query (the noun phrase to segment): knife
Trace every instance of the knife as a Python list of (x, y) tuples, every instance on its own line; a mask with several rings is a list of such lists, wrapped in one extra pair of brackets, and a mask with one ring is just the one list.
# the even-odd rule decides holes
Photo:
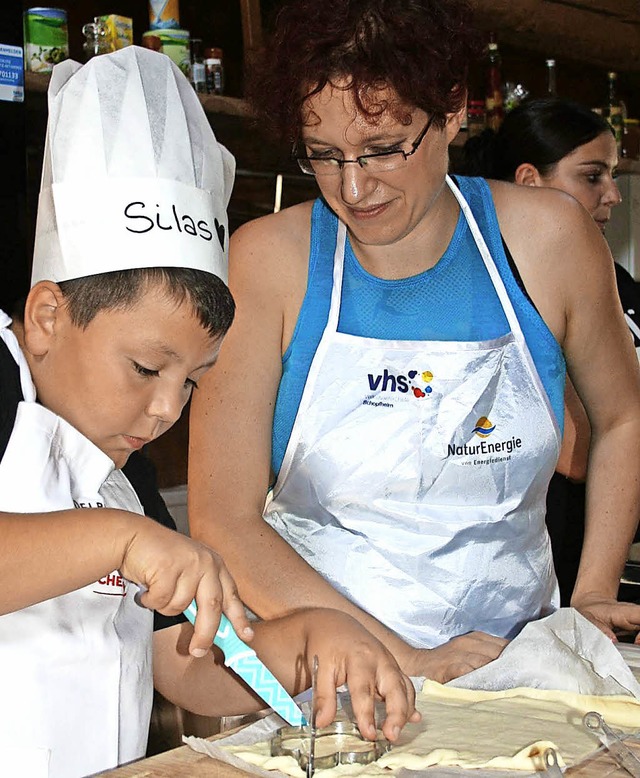
[(318, 665), (318, 656), (314, 654), (312, 666), (311, 712), (310, 713), (310, 734), (309, 751), (306, 772), (306, 778), (313, 778), (315, 770), (315, 750), (317, 729), (316, 724), (316, 705), (317, 687)]
[[(268, 668), (258, 658), (255, 651), (239, 638), (226, 616), (222, 614), (217, 632), (213, 642), (224, 652), (224, 664), (229, 667), (238, 675), (277, 713), (292, 726), (306, 726), (307, 722), (301, 710)], [(197, 612), (197, 604), (194, 599), (184, 612), (187, 619), (194, 625)]]

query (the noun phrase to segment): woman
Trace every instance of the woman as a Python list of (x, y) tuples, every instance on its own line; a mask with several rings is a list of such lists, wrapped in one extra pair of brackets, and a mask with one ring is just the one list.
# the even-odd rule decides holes
[[(560, 448), (565, 364), (592, 420), (590, 503), (584, 556), (573, 604), (607, 632), (640, 624), (640, 608), (615, 602), (618, 582), (637, 520), (640, 484), (633, 474), (640, 451), (640, 378), (617, 298), (610, 257), (599, 229), (574, 199), (554, 190), (460, 178), (458, 187), (447, 178), (448, 146), (459, 130), (473, 37), (465, 0), (292, 0), (282, 7), (255, 88), (260, 110), (293, 145), (302, 170), (315, 175), (322, 197), (244, 225), (232, 238), (230, 284), (237, 303), (237, 316), (215, 368), (193, 397), (190, 437), (189, 511), (192, 533), (222, 551), (244, 601), (262, 618), (314, 604), (335, 607), (355, 616), (390, 649), (407, 674), (445, 681), (492, 660), (523, 624), (555, 609), (558, 603), (550, 546), (544, 527), (545, 497)], [(502, 240), (509, 246), (531, 305), (506, 261)], [(591, 314), (594, 306), (606, 313), (597, 324)]]
[[(571, 194), (589, 213), (603, 233), (610, 218), (611, 209), (620, 203), (621, 197), (614, 176), (618, 161), (615, 140), (609, 124), (601, 117), (585, 106), (563, 99), (546, 98), (527, 101), (509, 113), (497, 133), (489, 131), (468, 140), (464, 146), (464, 173), (513, 182), (524, 186), (553, 187)], [(565, 392), (565, 423), (563, 443), (557, 467), (549, 485), (546, 522), (550, 536), (562, 605), (569, 605), (577, 576), (584, 533), (585, 485), (590, 435), (589, 420), (569, 380)], [(625, 269), (615, 263), (616, 282), (626, 319), (637, 326), (636, 316), (640, 317), (640, 295), (637, 284)], [(630, 329), (636, 349), (640, 342)]]

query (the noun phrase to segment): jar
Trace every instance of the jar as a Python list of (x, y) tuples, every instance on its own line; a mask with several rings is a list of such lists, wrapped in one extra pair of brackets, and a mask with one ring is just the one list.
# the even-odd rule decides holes
[(205, 49), (205, 65), (206, 87), (206, 93), (222, 95), (224, 92), (224, 71), (222, 61), (223, 54), (222, 49), (213, 47)]

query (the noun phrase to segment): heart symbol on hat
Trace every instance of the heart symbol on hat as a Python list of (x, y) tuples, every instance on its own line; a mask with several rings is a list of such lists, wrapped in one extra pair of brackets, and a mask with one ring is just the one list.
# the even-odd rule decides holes
[(225, 229), (224, 225), (218, 222), (217, 218), (214, 218), (214, 221), (217, 235), (222, 249), (224, 249)]

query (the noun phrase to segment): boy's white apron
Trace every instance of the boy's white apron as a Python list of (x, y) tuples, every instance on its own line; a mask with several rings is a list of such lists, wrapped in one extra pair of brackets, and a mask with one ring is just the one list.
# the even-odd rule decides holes
[[(74, 778), (98, 772), (145, 755), (152, 700), (151, 637), (153, 615), (133, 600), (139, 587), (122, 579), (117, 571), (82, 589), (0, 617), (0, 691), (2, 702), (0, 717), (0, 775), (6, 775), (16, 757), (16, 747), (21, 751), (20, 778)], [(24, 401), (20, 403), (14, 429), (0, 467), (0, 510), (29, 513), (81, 507), (115, 507), (142, 513), (141, 505), (131, 485), (110, 459), (68, 423), (35, 402), (35, 393), (27, 365), (13, 334), (7, 329), (10, 319), (0, 312), (0, 334), (19, 364)], [(56, 536), (50, 536), (51, 547), (55, 546)]]
[(264, 517), (297, 552), (347, 597), (416, 646), (431, 647), (473, 629), (511, 637), (528, 621), (548, 613), (558, 606), (557, 588), (544, 520), (546, 489), (557, 460), (560, 442), (559, 429), (504, 285), (469, 207), (456, 186), (448, 179), (472, 232), (510, 326), (510, 333), (490, 342), (388, 341), (338, 333), (346, 228), (339, 224), (329, 319), (311, 367), (277, 483)]

